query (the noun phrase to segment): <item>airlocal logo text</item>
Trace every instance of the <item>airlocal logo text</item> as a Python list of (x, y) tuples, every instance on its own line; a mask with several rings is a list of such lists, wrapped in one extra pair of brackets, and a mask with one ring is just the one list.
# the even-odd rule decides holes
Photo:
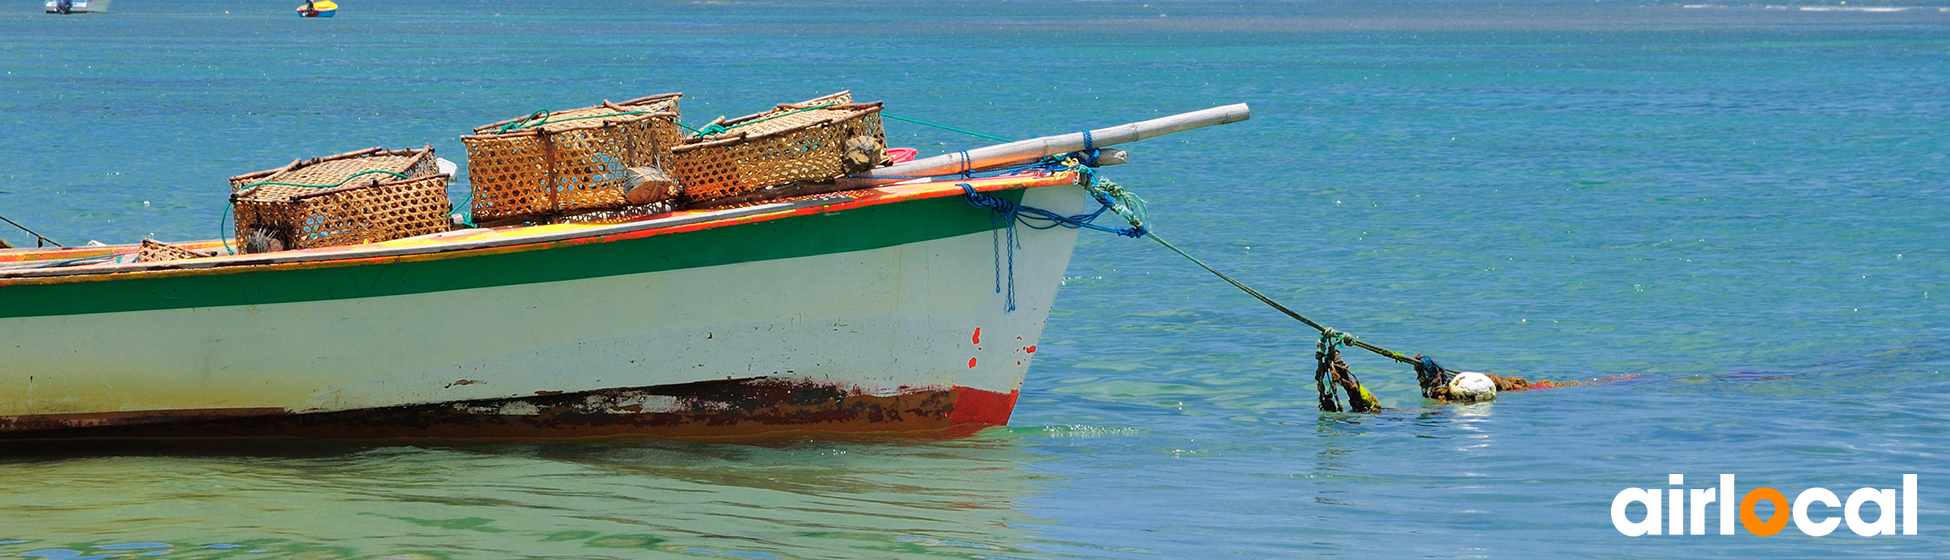
[[(1790, 519), (1805, 534), (1818, 537), (1829, 534), (1845, 521), (1851, 531), (1862, 536), (1896, 535), (1898, 523), (1897, 495), (1894, 489), (1861, 488), (1851, 493), (1844, 504), (1835, 493), (1823, 488), (1810, 488), (1800, 493), (1790, 505), (1785, 495), (1777, 489), (1763, 487), (1752, 490), (1735, 502), (1732, 497), (1737, 495), (1734, 474), (1721, 474), (1718, 488), (1669, 488), (1663, 501), (1659, 489), (1628, 488), (1616, 494), (1611, 507), (1611, 519), (1615, 528), (1625, 536), (1661, 535), (1662, 527), (1667, 535), (1704, 535), (1708, 504), (1717, 504), (1719, 535), (1735, 535), (1734, 521), (1737, 510), (1740, 525), (1756, 536), (1771, 536), (1783, 530)], [(1917, 479), (1916, 474), (1906, 474), (1901, 477), (1900, 524), (1903, 535), (1917, 535), (1916, 507)], [(1643, 504), (1646, 512), (1643, 520), (1635, 522), (1628, 518), (1627, 507), (1634, 503)], [(1772, 513), (1763, 521), (1755, 508), (1762, 501), (1772, 502)], [(1864, 505), (1876, 505), (1876, 518), (1872, 521), (1863, 518)], [(1669, 485), (1684, 485), (1684, 475), (1670, 474)], [(1816, 505), (1832, 509), (1815, 512)], [(1832, 508), (1842, 508), (1838, 519)]]

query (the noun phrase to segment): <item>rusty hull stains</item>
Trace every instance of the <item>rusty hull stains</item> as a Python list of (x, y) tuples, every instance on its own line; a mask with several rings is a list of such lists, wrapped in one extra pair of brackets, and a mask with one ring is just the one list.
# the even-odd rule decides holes
[(9, 417), (0, 416), (0, 439), (13, 432), (27, 432), (92, 428), (96, 427), (188, 422), (288, 414), (284, 408), (221, 408), (217, 409), (180, 409), (176, 410), (25, 415)]
[(185, 438), (271, 437), (364, 438), (558, 438), (645, 435), (680, 438), (742, 437), (778, 432), (864, 433), (945, 431), (955, 427), (954, 407), (964, 388), (919, 388), (891, 396), (877, 396), (837, 386), (801, 380), (753, 378), (670, 385), (319, 413), (293, 414), (280, 409), (220, 409), (0, 417), (0, 441), (94, 438)]

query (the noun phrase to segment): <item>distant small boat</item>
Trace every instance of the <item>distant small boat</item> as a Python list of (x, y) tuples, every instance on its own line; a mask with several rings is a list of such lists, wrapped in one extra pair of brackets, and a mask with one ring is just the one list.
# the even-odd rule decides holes
[(45, 4), (45, 12), (51, 14), (73, 14), (96, 13), (107, 13), (110, 6), (111, 0), (47, 0)]
[(324, 0), (315, 2), (308, 2), (304, 5), (300, 6), (296, 9), (301, 17), (333, 17), (338, 6), (336, 3), (329, 0)]

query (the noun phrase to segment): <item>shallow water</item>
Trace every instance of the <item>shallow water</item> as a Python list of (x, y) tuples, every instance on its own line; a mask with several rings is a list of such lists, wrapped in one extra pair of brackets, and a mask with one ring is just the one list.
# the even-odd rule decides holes
[[(1365, 353), (1348, 357), (1393, 412), (1363, 417), (1313, 411), (1311, 333), (1151, 243), (1093, 234), (1083, 237), (1011, 425), (966, 439), (721, 445), (643, 441), (442, 446), (308, 442), (240, 447), (61, 448), (0, 458), (0, 555), (273, 558), (729, 557), (734, 558), (972, 557), (1942, 557), (1950, 553), (1944, 393), (1950, 392), (1950, 188), (1950, 5), (1936, 2), (1731, 4), (1705, 7), (1605, 1), (1281, 3), (1258, 2), (756, 3), (603, 2), (586, 8), (503, 2), (348, 3), (333, 20), (302, 20), (263, 2), (121, 1), (110, 16), (52, 17), (18, 4), (0, 17), (0, 213), (63, 242), (203, 239), (216, 234), (228, 177), (310, 155), (427, 142), (457, 161), (466, 128), (543, 108), (681, 90), (694, 121), (849, 88), (896, 113), (1014, 138), (1051, 134), (1235, 102), (1253, 104), (1252, 121), (1130, 145), (1135, 163), (1104, 172), (1149, 199), (1159, 234), (1314, 318), (1396, 351), (1432, 354), (1450, 366), (1554, 380), (1637, 374), (1630, 382), (1511, 395), (1492, 405), (1431, 407), (1418, 401), (1412, 372)], [(1662, 488), (1668, 473), (1683, 473), (1696, 489), (1729, 472), (1746, 488), (1896, 488), (1905, 472), (1921, 477), (1920, 535), (1865, 538), (1849, 533), (1624, 538), (1609, 524), (1611, 498), (1625, 487)], [(976, 138), (890, 121), (891, 142), (931, 154), (981, 145)]]

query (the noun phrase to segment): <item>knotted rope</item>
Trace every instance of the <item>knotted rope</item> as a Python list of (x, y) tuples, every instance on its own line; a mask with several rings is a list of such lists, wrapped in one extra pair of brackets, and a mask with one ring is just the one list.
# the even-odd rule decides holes
[[(1382, 409), (1379, 400), (1361, 384), (1340, 356), (1338, 348), (1354, 342), (1354, 337), (1329, 328), (1322, 331), (1317, 347), (1316, 355), (1317, 365), (1315, 376), (1319, 400), (1318, 409), (1329, 412), (1373, 412)], [(1347, 393), (1347, 405), (1343, 407), (1338, 396), (1339, 389)]]
[(1441, 366), (1432, 358), (1422, 355), (1418, 355), (1414, 365), (1419, 385), (1425, 398), (1441, 398), (1441, 395), (1446, 394), (1446, 388), (1451, 378), (1450, 372)]
[(1017, 224), (1039, 230), (1061, 227), (1072, 229), (1091, 229), (1133, 238), (1145, 235), (1141, 227), (1120, 229), (1099, 225), (1092, 222), (1126, 197), (1135, 201), (1135, 197), (1112, 185), (1118, 194), (1092, 189), (1092, 195), (1100, 204), (1099, 208), (1088, 214), (1066, 215), (1040, 208), (1024, 205), (977, 191), (971, 183), (958, 183), (964, 192), (964, 198), (970, 206), (991, 211), (992, 241), (995, 250), (996, 293), (1005, 293), (1005, 284), (1003, 254), (1007, 254), (1006, 299), (1007, 312), (1016, 310), (1015, 284), (1013, 263), (1015, 250), (1021, 246), (1015, 229)]

